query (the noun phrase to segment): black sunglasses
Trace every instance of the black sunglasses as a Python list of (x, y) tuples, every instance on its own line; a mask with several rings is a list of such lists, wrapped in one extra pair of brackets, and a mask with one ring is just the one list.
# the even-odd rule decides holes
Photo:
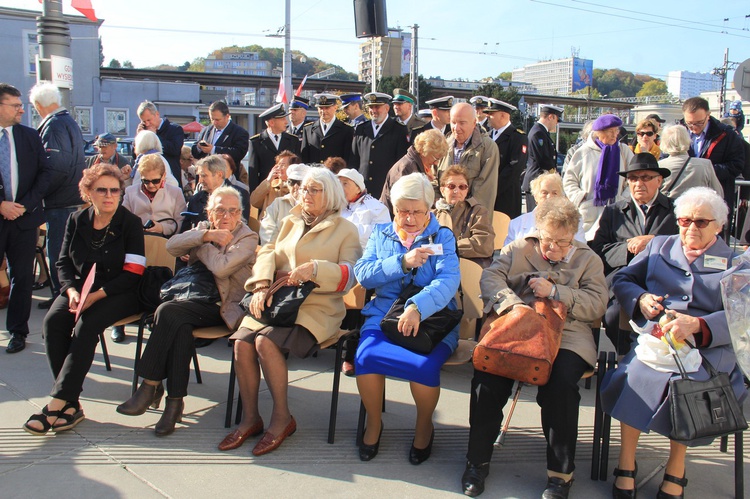
[(149, 179), (141, 178), (141, 182), (145, 185), (151, 184), (152, 185), (157, 185), (161, 183), (162, 179), (163, 178), (153, 179)]

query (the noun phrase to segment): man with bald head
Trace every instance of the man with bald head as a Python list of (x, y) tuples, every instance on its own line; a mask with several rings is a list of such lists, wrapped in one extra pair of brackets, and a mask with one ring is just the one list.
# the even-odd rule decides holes
[(476, 114), (473, 107), (469, 103), (457, 103), (451, 108), (450, 115), (451, 135), (448, 139), (449, 148), (448, 153), (441, 161), (438, 168), (438, 176), (441, 177), (443, 172), (453, 165), (460, 165), (466, 169), (470, 188), (469, 194), (473, 196), (480, 204), (489, 210), (492, 216), (497, 191), (498, 173), (500, 160), (497, 145), (488, 135), (483, 133), (476, 123)]

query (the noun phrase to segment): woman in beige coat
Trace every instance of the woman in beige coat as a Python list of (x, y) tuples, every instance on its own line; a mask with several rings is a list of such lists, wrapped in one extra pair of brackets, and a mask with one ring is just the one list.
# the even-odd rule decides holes
[[(288, 371), (285, 356), (288, 352), (302, 359), (317, 351), (320, 343), (335, 335), (345, 314), (343, 296), (355, 283), (353, 266), (362, 253), (356, 226), (339, 216), (346, 203), (341, 184), (333, 173), (323, 168), (312, 168), (303, 178), (301, 190), (302, 200), (283, 221), (276, 241), (262, 246), (252, 276), (245, 284), (245, 289), (253, 293), (248, 314), (235, 335), (234, 355), (243, 408), (243, 418), (237, 430), (227, 435), (219, 445), (220, 451), (238, 448), (248, 437), (263, 434), (264, 424), (257, 406), (261, 367), (273, 400), (271, 422), (262, 438), (253, 449), (253, 454), (259, 456), (277, 449), (285, 439), (296, 431), (296, 422), (289, 410), (287, 397)], [(312, 280), (317, 286), (301, 305), (293, 327), (268, 326), (258, 321), (262, 312), (270, 303), (267, 293), (276, 271), (289, 271), (288, 285), (299, 285)]]
[[(544, 201), (535, 210), (537, 231), (523, 239), (516, 240), (504, 247), (501, 253), (483, 273), (480, 285), (489, 322), (516, 307), (524, 307), (536, 298), (550, 298), (561, 301), (567, 308), (567, 316), (563, 329), (561, 347), (553, 364), (549, 382), (538, 389), (537, 402), (541, 408), (542, 427), (547, 441), (547, 487), (542, 497), (566, 498), (573, 478), (580, 396), (577, 383), (585, 371), (592, 368), (596, 360), (596, 349), (590, 325), (605, 314), (608, 294), (601, 259), (585, 244), (573, 239), (579, 225), (580, 214), (568, 199), (556, 197)], [(514, 380), (475, 369), (472, 384), (470, 406), (470, 431), (466, 470), (462, 478), (464, 494), (474, 497), (483, 491), (495, 440), (500, 429), (503, 408), (511, 394)]]

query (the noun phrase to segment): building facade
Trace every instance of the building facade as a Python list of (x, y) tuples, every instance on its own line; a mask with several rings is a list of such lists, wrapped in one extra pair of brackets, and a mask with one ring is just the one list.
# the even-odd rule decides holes
[(721, 87), (721, 79), (718, 77), (709, 73), (704, 73), (684, 71), (669, 71), (666, 81), (668, 92), (674, 96), (681, 100), (700, 95), (703, 92), (719, 91)]
[[(204, 68), (207, 73), (233, 74), (240, 75), (269, 76), (278, 75), (278, 71), (274, 71), (271, 61), (261, 60), (259, 52), (214, 52), (205, 59)], [(269, 107), (277, 89), (261, 88), (229, 87), (208, 86), (207, 90), (225, 91), (227, 103), (238, 106), (243, 105)]]
[(388, 35), (383, 37), (375, 37), (360, 44), (358, 68), (359, 80), (371, 82), (374, 68), (376, 81), (385, 77), (402, 76), (408, 74), (411, 58), (411, 34), (400, 29), (389, 29)]
[(533, 86), (538, 93), (546, 95), (556, 95), (565, 96), (593, 85), (593, 60), (571, 57), (570, 58), (538, 62), (512, 71), (512, 80), (527, 83)]

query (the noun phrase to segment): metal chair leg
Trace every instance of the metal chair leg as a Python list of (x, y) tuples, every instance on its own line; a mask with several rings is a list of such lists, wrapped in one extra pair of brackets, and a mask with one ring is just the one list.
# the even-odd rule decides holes
[(234, 355), (232, 355), (230, 366), (228, 389), (227, 402), (226, 412), (225, 417), (225, 428), (230, 428), (231, 424), (231, 419), (233, 406), (233, 402), (235, 389), (235, 370)]
[(334, 443), (337, 414), (338, 400), (340, 385), (340, 378), (343, 361), (343, 355), (344, 345), (350, 336), (347, 334), (341, 337), (337, 343), (334, 365), (333, 380), (329, 421), (328, 437), (327, 441), (330, 445)]
[(110, 360), (108, 353), (105, 336), (103, 331), (100, 335), (100, 342), (104, 359), (106, 371), (112, 371)]
[(195, 372), (196, 380), (197, 384), (202, 384), (202, 378), (199, 366), (197, 351), (193, 348), (193, 364)]
[(606, 362), (607, 356), (606, 352), (600, 352), (597, 364), (597, 385), (595, 397), (595, 412), (593, 436), (592, 456), (591, 465), (591, 480), (599, 480), (602, 434), (603, 414), (601, 407), (601, 403), (599, 395), (599, 388), (605, 372), (607, 363)]
[[(611, 416), (603, 412), (600, 400), (599, 402), (599, 410), (603, 419), (602, 426), (602, 432), (603, 438), (602, 440), (599, 473), (599, 481), (606, 481), (607, 479), (609, 452), (609, 448), (611, 431)], [(615, 352), (609, 352), (607, 356), (607, 371), (615, 369), (617, 361), (616, 354)], [(596, 395), (599, 399), (599, 388), (598, 386)]]
[(138, 378), (138, 366), (140, 359), (143, 343), (144, 332), (148, 321), (154, 316), (151, 314), (143, 313), (139, 322), (136, 346), (134, 357), (132, 387), (132, 394), (137, 390)]
[(735, 461), (734, 465), (735, 481), (735, 499), (744, 499), (744, 468), (743, 457), (744, 453), (743, 444), (743, 432), (737, 432), (735, 435), (734, 446), (735, 444)]
[(358, 447), (362, 445), (366, 415), (366, 411), (363, 402), (360, 402), (360, 406), (358, 419), (358, 423), (356, 437), (356, 444)]

